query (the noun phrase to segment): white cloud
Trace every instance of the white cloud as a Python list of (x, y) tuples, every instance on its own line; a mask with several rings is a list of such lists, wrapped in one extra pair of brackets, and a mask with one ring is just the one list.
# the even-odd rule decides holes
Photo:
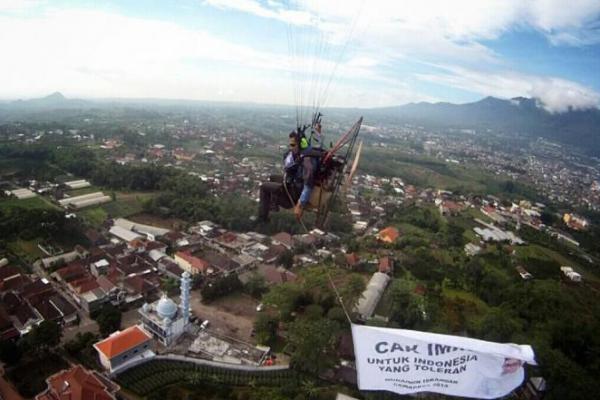
[[(340, 80), (379, 83), (380, 79), (372, 69), (378, 63), (373, 59), (355, 58), (336, 66), (335, 60), (306, 58), (299, 62), (288, 55), (256, 50), (251, 47), (230, 42), (204, 31), (187, 29), (170, 22), (128, 17), (113, 13), (85, 10), (54, 10), (42, 15), (33, 17), (0, 16), (0, 50), (3, 60), (0, 64), (0, 84), (2, 98), (35, 97), (59, 90), (68, 96), (95, 97), (146, 97), (208, 99), (292, 104), (299, 100), (312, 104), (312, 97), (328, 88), (330, 75), (335, 69)], [(332, 96), (328, 105), (355, 106), (361, 104), (350, 96)], [(360, 84), (342, 84), (347, 91), (358, 92)], [(311, 81), (317, 75), (310, 73), (311, 67), (321, 72), (319, 82)], [(360, 92), (378, 93), (374, 88)]]
[(24, 11), (32, 8), (46, 2), (43, 0), (0, 0), (0, 13), (11, 13)]
[[(206, 0), (206, 4), (296, 24), (311, 24), (329, 33), (331, 40), (343, 41), (358, 19), (357, 29), (361, 34), (355, 35), (354, 42), (365, 48), (390, 48), (388, 56), (393, 57), (396, 53), (433, 60), (438, 57), (471, 63), (499, 61), (493, 51), (481, 44), (482, 40), (495, 39), (507, 32), (520, 29), (534, 29), (545, 35), (552, 44), (582, 45), (600, 42), (600, 33), (594, 23), (600, 16), (600, 0), (572, 0), (565, 4), (564, 0), (533, 0), (529, 1), (515, 0), (414, 0), (400, 1), (378, 0), (345, 0), (342, 7), (338, 0), (289, 0), (280, 2), (272, 1), (263, 4), (257, 0)], [(290, 11), (299, 11), (303, 17), (296, 19), (291, 17)]]
[[(298, 35), (309, 33), (323, 38), (330, 51), (326, 58), (316, 50), (301, 57), (290, 56), (283, 47), (280, 53), (259, 50), (250, 44), (228, 41), (205, 30), (186, 28), (172, 22), (123, 16), (116, 13), (76, 9), (37, 9), (34, 16), (19, 12), (32, 6), (36, 1), (0, 0), (0, 84), (2, 97), (33, 97), (60, 90), (71, 96), (120, 97), (159, 97), (293, 103), (302, 97), (304, 103), (329, 88), (321, 97), (330, 99), (324, 106), (364, 106), (389, 105), (429, 99), (406, 84), (411, 76), (393, 76), (396, 63), (404, 60), (461, 65), (463, 70), (447, 70), (441, 75), (421, 74), (418, 78), (489, 95), (508, 97), (522, 95), (539, 96), (549, 110), (562, 110), (563, 103), (582, 108), (597, 101), (597, 94), (589, 89), (570, 81), (503, 72), (484, 74), (480, 69), (508, 69), (499, 56), (482, 43), (513, 29), (532, 28), (546, 34), (553, 43), (582, 45), (595, 41), (595, 35), (588, 30), (600, 7), (594, 2), (573, 0), (564, 14), (551, 0), (525, 2), (514, 0), (466, 1), (423, 1), (346, 0), (343, 5), (333, 0), (204, 0), (202, 4), (225, 10), (235, 10), (269, 20), (272, 24), (287, 23)], [(342, 58), (342, 49), (350, 36), (352, 41)], [(334, 71), (337, 75), (330, 86), (329, 79)]]
[(259, 1), (253, 0), (205, 0), (204, 4), (223, 9), (232, 9), (265, 18), (278, 20), (284, 22), (295, 25), (313, 25), (315, 22), (315, 16), (307, 12), (301, 10), (290, 8), (289, 3), (279, 3), (276, 1), (269, 1), (267, 7), (263, 6)]
[(438, 66), (446, 72), (438, 74), (417, 74), (419, 79), (449, 86), (473, 92), (504, 98), (509, 98), (521, 96), (532, 97), (538, 99), (544, 109), (550, 112), (564, 112), (570, 109), (587, 109), (600, 107), (600, 94), (578, 83), (555, 77), (543, 77), (511, 72), (497, 72), (489, 73), (471, 70), (455, 66)]

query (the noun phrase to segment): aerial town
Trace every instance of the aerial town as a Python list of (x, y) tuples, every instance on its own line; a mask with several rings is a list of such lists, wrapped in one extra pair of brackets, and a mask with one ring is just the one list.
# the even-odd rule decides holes
[(291, 0), (78, 1), (0, 0), (0, 400), (449, 400), (453, 399), (580, 400), (593, 399), (600, 373), (600, 1), (412, 0)]
[[(34, 233), (27, 237), (7, 237), (0, 265), (0, 324), (5, 351), (19, 354), (4, 364), (17, 364), (7, 376), (23, 396), (56, 400), (65, 391), (81, 388), (112, 398), (149, 395), (165, 385), (180, 383), (190, 368), (198, 374), (230, 374), (218, 379), (258, 379), (263, 373), (267, 382), (294, 382), (298, 363), (310, 363), (293, 331), (295, 325), (317, 321), (339, 325), (329, 352), (333, 362), (299, 369), (312, 372), (343, 396), (356, 394), (345, 385), (357, 384), (353, 350), (344, 315), (329, 299), (331, 289), (316, 283), (327, 269), (344, 291), (343, 303), (354, 321), (381, 326), (438, 326), (438, 330), (485, 332), (470, 323), (469, 318), (488, 324), (487, 307), (497, 308), (505, 299), (497, 290), (538, 280), (567, 286), (569, 290), (594, 293), (599, 287), (593, 272), (598, 255), (578, 238), (585, 237), (592, 223), (575, 209), (598, 210), (598, 168), (584, 168), (571, 159), (543, 161), (554, 146), (545, 142), (523, 156), (527, 161), (516, 170), (510, 156), (472, 141), (458, 141), (412, 127), (365, 127), (365, 139), (378, 157), (387, 157), (390, 151), (414, 158), (414, 168), (424, 159), (436, 168), (462, 168), (464, 164), (506, 174), (506, 182), (527, 181), (539, 195), (532, 199), (519, 192), (487, 193), (464, 186), (452, 191), (452, 185), (431, 186), (399, 168), (394, 176), (374, 166), (367, 152), (365, 164), (339, 195), (344, 206), (335, 229), (303, 229), (287, 212), (278, 213), (266, 228), (255, 219), (260, 183), (279, 170), (285, 142), (234, 128), (204, 129), (187, 119), (176, 122), (172, 115), (159, 133), (166, 141), (157, 143), (144, 132), (155, 128), (132, 123), (133, 134), (103, 138), (85, 128), (61, 129), (30, 129), (22, 125), (5, 126), (5, 139), (24, 148), (61, 143), (51, 161), (36, 160), (54, 171), (32, 167), (29, 172), (2, 167), (2, 207), (23, 206), (31, 210), (54, 210), (65, 220), (60, 229), (79, 231), (82, 239), (75, 243)], [(147, 167), (179, 173), (183, 198), (198, 185), (213, 202), (228, 201), (232, 194), (246, 200), (232, 222), (215, 208), (213, 218), (193, 219), (186, 204), (178, 213), (176, 199), (163, 199), (159, 190), (126, 189), (112, 181), (101, 181), (96, 176), (62, 160), (61, 145), (92, 152), (113, 167), (144, 175)], [(17, 377), (20, 362), (30, 365), (23, 351), (27, 338), (49, 335), (49, 322), (60, 331), (52, 348), (65, 348), (65, 356), (46, 347), (49, 371), (32, 371), (33, 385)], [(537, 370), (517, 394), (518, 398), (542, 398), (546, 381)], [(457, 322), (441, 316), (440, 306), (455, 310)], [(5, 154), (5, 165), (28, 154)], [(157, 378), (155, 374), (171, 368), (175, 371)], [(407, 145), (417, 137), (423, 141), (419, 146)], [(554, 204), (549, 211), (542, 198)], [(506, 341), (511, 333), (498, 333)], [(425, 255), (423, 246), (435, 250)]]

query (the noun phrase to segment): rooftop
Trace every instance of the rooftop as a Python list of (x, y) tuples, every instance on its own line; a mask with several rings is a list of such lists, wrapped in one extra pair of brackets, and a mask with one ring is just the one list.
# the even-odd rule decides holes
[(151, 336), (139, 326), (135, 325), (122, 331), (117, 331), (107, 338), (95, 344), (94, 347), (107, 358), (112, 358), (147, 341), (151, 340)]
[(61, 371), (47, 379), (48, 389), (44, 392), (36, 397), (36, 400), (115, 400), (114, 394), (118, 388), (115, 384), (107, 385), (93, 372), (87, 370), (81, 366), (78, 365), (68, 370)]

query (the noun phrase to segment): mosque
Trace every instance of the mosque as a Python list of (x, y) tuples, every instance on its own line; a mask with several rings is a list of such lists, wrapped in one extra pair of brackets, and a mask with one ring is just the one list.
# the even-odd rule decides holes
[(143, 327), (152, 334), (154, 338), (165, 346), (169, 346), (177, 340), (185, 331), (189, 324), (190, 314), (190, 299), (191, 277), (188, 272), (184, 272), (181, 276), (181, 302), (179, 306), (165, 294), (158, 300), (152, 303), (145, 303), (139, 310)]

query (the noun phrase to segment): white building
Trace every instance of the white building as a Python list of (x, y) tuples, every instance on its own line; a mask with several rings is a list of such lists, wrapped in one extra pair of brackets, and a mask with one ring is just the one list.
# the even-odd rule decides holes
[(359, 315), (359, 318), (365, 321), (372, 317), (376, 307), (382, 296), (391, 278), (385, 273), (376, 272), (374, 273), (361, 297), (356, 305), (355, 310)]
[(181, 280), (181, 303), (179, 306), (164, 294), (158, 301), (149, 304), (147, 303), (142, 306), (139, 311), (144, 329), (151, 333), (154, 338), (165, 346), (169, 346), (173, 343), (184, 333), (186, 328), (189, 323), (190, 295), (191, 280), (189, 272), (183, 272)]
[(122, 331), (118, 331), (112, 334), (107, 338), (95, 344), (94, 347), (98, 352), (101, 365), (107, 370), (113, 372), (126, 363), (142, 358), (149, 358), (154, 356), (152, 349), (152, 337), (143, 329), (137, 325), (128, 328)]
[(578, 273), (574, 271), (572, 267), (566, 266), (561, 266), (561, 272), (570, 280), (574, 282), (581, 282), (582, 278), (581, 274)]

